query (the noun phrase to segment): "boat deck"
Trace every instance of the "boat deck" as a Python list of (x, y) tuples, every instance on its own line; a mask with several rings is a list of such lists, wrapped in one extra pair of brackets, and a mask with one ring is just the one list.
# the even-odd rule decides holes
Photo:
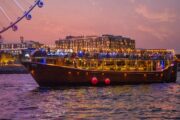
[(138, 60), (120, 59), (113, 59), (115, 58), (107, 59), (81, 59), (83, 58), (78, 59), (60, 58), (37, 58), (32, 60), (36, 63), (46, 64), (48, 65), (61, 66), (69, 68), (79, 69), (83, 70), (102, 71), (111, 71), (116, 72), (114, 71), (123, 72), (137, 72), (135, 71), (143, 72), (148, 71), (146, 72), (156, 71), (154, 72), (161, 71), (162, 71), (167, 68), (173, 64), (173, 61), (171, 60)]

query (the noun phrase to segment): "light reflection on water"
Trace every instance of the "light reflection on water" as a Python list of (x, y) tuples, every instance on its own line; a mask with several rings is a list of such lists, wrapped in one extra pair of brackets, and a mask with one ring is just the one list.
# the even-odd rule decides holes
[(85, 119), (134, 119), (180, 119), (180, 73), (177, 83), (163, 84), (139, 85), (130, 85), (107, 87), (89, 87), (63, 88), (55, 89), (39, 88), (30, 75), (0, 75), (0, 119), (15, 119), (19, 120), (30, 119), (79, 119)]

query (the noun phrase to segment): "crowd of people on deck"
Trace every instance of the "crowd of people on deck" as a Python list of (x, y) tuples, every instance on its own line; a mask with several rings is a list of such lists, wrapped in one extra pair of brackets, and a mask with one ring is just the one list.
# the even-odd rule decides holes
[(80, 51), (76, 53), (74, 52), (62, 52), (58, 54), (58, 56), (66, 58), (68, 57), (73, 58), (91, 58), (98, 59), (111, 58), (115, 58), (130, 59), (134, 60), (132, 59), (150, 60), (173, 60), (174, 58), (174, 57), (173, 53), (169, 51), (157, 52), (148, 52), (144, 51), (140, 52), (96, 52), (90, 53), (92, 52), (86, 52)]
[[(35, 53), (35, 56), (46, 56), (46, 55), (51, 56), (57, 56), (63, 58), (78, 58), (101, 59), (106, 59), (110, 58), (119, 59), (130, 59), (135, 60), (133, 59), (150, 60), (174, 60), (174, 55), (173, 51), (167, 50), (162, 50), (156, 51), (150, 50), (152, 51), (145, 50), (141, 50), (135, 51), (137, 50), (131, 50), (133, 51), (129, 51), (113, 52), (96, 52), (80, 51), (76, 52), (70, 51), (57, 51), (53, 53), (52, 52), (48, 52), (46, 53), (45, 51), (39, 52), (39, 51), (37, 52), (38, 54)], [(42, 52), (42, 55), (41, 54)]]

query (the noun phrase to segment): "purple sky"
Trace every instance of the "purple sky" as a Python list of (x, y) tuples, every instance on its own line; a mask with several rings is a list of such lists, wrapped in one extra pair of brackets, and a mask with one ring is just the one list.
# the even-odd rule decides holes
[(55, 40), (63, 37), (67, 35), (90, 35), (111, 34), (127, 36), (136, 40), (137, 48), (169, 48), (180, 49), (180, 0), (45, 0), (45, 7), (41, 9), (36, 8), (33, 12), (33, 19), (30, 21), (23, 20), (19, 25), (19, 31), (15, 32), (9, 31), (3, 34), (3, 37), (9, 41), (19, 40), (19, 36), (23, 35), (25, 39), (39, 40), (41, 42), (49, 44), (53, 44)]

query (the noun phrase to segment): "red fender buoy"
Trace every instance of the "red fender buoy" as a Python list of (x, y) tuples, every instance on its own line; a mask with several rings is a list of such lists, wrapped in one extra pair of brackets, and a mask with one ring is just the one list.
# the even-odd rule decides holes
[(92, 85), (97, 85), (98, 83), (98, 79), (95, 77), (94, 76), (91, 80)]
[(110, 85), (111, 84), (111, 80), (108, 78), (107, 77), (104, 81), (106, 85)]

